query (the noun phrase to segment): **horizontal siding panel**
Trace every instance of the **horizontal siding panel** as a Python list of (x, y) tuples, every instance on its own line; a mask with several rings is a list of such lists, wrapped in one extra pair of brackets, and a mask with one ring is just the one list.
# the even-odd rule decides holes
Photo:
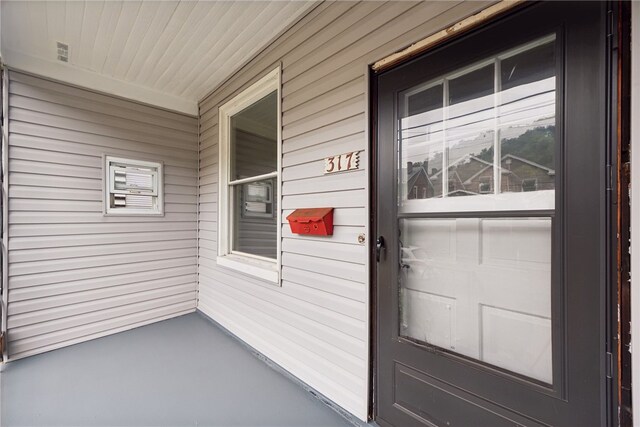
[(358, 95), (355, 97), (347, 100), (319, 112), (299, 120), (288, 125), (283, 126), (283, 139), (288, 139), (329, 125), (347, 118), (355, 116), (363, 113), (365, 108), (364, 96)]
[(72, 165), (66, 165), (62, 166), (58, 164), (35, 162), (27, 159), (21, 160), (15, 157), (10, 157), (11, 172), (30, 173), (35, 173), (39, 175), (78, 178), (101, 180), (102, 176), (102, 170), (93, 167), (89, 167)]
[(221, 291), (216, 293), (215, 298), (230, 310), (234, 310), (242, 313), (253, 322), (259, 323), (264, 329), (281, 330), (285, 333), (272, 336), (274, 344), (286, 345), (291, 348), (292, 344), (296, 349), (294, 353), (299, 360), (317, 359), (317, 363), (326, 367), (330, 364), (332, 369), (336, 371), (335, 381), (348, 388), (356, 388), (363, 383), (366, 379), (355, 375), (345, 368), (345, 364), (354, 366), (358, 363), (362, 363), (362, 359), (357, 358), (347, 353), (341, 352), (331, 344), (316, 339), (312, 336), (291, 326), (275, 317), (267, 315), (251, 305), (241, 303), (239, 298), (233, 294), (233, 290), (229, 288), (221, 288)]
[(64, 96), (72, 96), (84, 99), (91, 103), (105, 104), (112, 111), (119, 111), (126, 112), (128, 117), (134, 117), (142, 121), (161, 120), (172, 127), (177, 127), (181, 124), (187, 126), (191, 126), (198, 121), (193, 117), (186, 115), (148, 106), (140, 103), (133, 102), (109, 95), (105, 95), (45, 79), (17, 72), (11, 72), (11, 81), (23, 84), (34, 89), (43, 89), (46, 91), (54, 91), (60, 93)]
[(282, 262), (283, 266), (296, 267), (308, 271), (323, 274), (329, 276), (353, 281), (364, 282), (367, 280), (367, 271), (364, 265), (341, 261), (332, 259), (320, 258), (299, 254), (284, 252), (282, 255)]
[(41, 273), (83, 269), (129, 263), (136, 263), (161, 259), (168, 259), (195, 256), (196, 251), (195, 247), (190, 247), (183, 249), (174, 249), (128, 253), (119, 253), (114, 255), (84, 256), (80, 259), (70, 258), (42, 261), (37, 261), (23, 262), (10, 264), (9, 271), (9, 276), (17, 276)]
[(331, 310), (349, 317), (353, 318), (362, 322), (366, 322), (367, 310), (363, 303), (342, 297), (333, 293), (323, 291), (303, 284), (299, 284), (283, 280), (282, 287), (283, 293), (303, 301), (323, 307), (330, 307)]
[[(47, 151), (39, 149), (27, 148), (11, 145), (9, 151), (9, 158), (11, 159), (45, 163), (58, 165), (57, 166), (62, 169), (67, 165), (82, 166), (94, 169), (102, 168), (102, 158), (96, 155), (87, 155)], [(99, 174), (98, 178), (102, 177)]]
[(129, 150), (141, 153), (152, 153), (170, 158), (173, 156), (175, 160), (183, 160), (182, 164), (186, 167), (192, 166), (197, 159), (197, 154), (174, 149), (150, 143), (119, 139), (114, 137), (92, 134), (88, 134), (81, 131), (74, 131), (56, 128), (30, 123), (15, 121), (11, 121), (10, 132), (13, 134), (20, 134), (43, 138), (48, 138), (77, 143), (84, 143), (91, 146), (110, 147), (116, 149)]
[(338, 260), (351, 263), (364, 264), (366, 256), (366, 247), (355, 244), (336, 243), (332, 241), (318, 241), (302, 239), (284, 238), (282, 241), (282, 251), (288, 253), (306, 255), (329, 260)]
[(214, 183), (210, 184), (204, 184), (199, 186), (200, 192), (201, 195), (208, 194), (217, 194), (218, 190), (218, 185), (217, 183)]
[(10, 188), (11, 198), (18, 199), (39, 199), (62, 200), (101, 201), (102, 199), (102, 190), (66, 189), (68, 188), (52, 188), (28, 186), (20, 186), (12, 183)]
[(92, 324), (106, 318), (116, 318), (133, 314), (138, 312), (152, 310), (156, 308), (168, 306), (176, 306), (182, 303), (194, 304), (194, 291), (180, 294), (161, 297), (154, 299), (140, 301), (133, 304), (128, 304), (97, 311), (92, 311), (69, 317), (65, 317), (46, 322), (37, 323), (30, 325), (12, 328), (8, 336), (9, 343), (20, 340), (23, 341), (29, 341), (33, 344), (45, 345), (38, 341), (47, 341), (52, 335), (65, 334), (70, 330), (78, 326)]
[(205, 148), (201, 147), (200, 150), (200, 161), (201, 163), (203, 159), (206, 159), (212, 157), (217, 159), (219, 153), (218, 149), (217, 144), (212, 145)]
[[(74, 316), (86, 315), (91, 319), (93, 314), (97, 312), (130, 305), (131, 301), (146, 301), (159, 300), (165, 298), (176, 297), (184, 300), (186, 294), (196, 292), (196, 282), (188, 283), (142, 291), (135, 293), (90, 300), (68, 305), (56, 306), (20, 314), (8, 315), (8, 327), (14, 329), (13, 339), (20, 339), (65, 328), (70, 322), (77, 323), (77, 319), (67, 319)], [(43, 323), (47, 324), (46, 328)]]
[(366, 288), (364, 284), (344, 279), (313, 272), (294, 267), (284, 266), (282, 270), (283, 281), (298, 284), (307, 287), (316, 289), (350, 299), (363, 303), (367, 301), (365, 292)]
[(17, 211), (38, 212), (87, 212), (102, 213), (102, 202), (100, 201), (57, 200), (49, 200), (17, 198), (10, 197), (9, 210), (11, 212)]
[(149, 216), (145, 217), (131, 216), (104, 216), (100, 208), (100, 212), (94, 212), (94, 215), (88, 215), (84, 212), (32, 212), (28, 211), (20, 212), (9, 212), (9, 218), (10, 224), (38, 224), (43, 223), (47, 224), (64, 223), (123, 223), (127, 222), (131, 223), (162, 222), (193, 222), (195, 225), (196, 217), (196, 213), (173, 213), (169, 212), (162, 216), (153, 217)]
[[(77, 319), (79, 325), (49, 333), (18, 340), (9, 339), (10, 357), (24, 353), (36, 354), (54, 346), (59, 343), (68, 343), (79, 338), (88, 337), (99, 332), (111, 331), (113, 333), (118, 332), (122, 327), (135, 324), (148, 319), (158, 319), (166, 316), (184, 314), (195, 310), (195, 301), (189, 298), (182, 297), (182, 301), (177, 298), (168, 298), (156, 301), (139, 303), (132, 307), (128, 307), (129, 314), (120, 309), (102, 312), (102, 316), (94, 316), (92, 320), (99, 319), (96, 322), (82, 324), (81, 319)], [(85, 340), (74, 341), (80, 342)]]
[[(194, 263), (183, 265), (163, 267), (162, 265), (150, 268), (142, 265), (140, 270), (122, 274), (115, 274), (103, 277), (93, 277), (77, 280), (68, 280), (60, 283), (44, 284), (8, 290), (9, 302), (21, 302), (20, 307), (37, 307), (38, 310), (43, 309), (42, 301), (52, 301), (52, 306), (57, 306), (55, 301), (65, 301), (75, 298), (74, 295), (88, 296), (84, 301), (92, 300), (97, 295), (113, 292), (115, 295), (121, 289), (128, 289), (137, 286), (148, 286), (163, 287), (166, 282), (178, 284), (187, 283), (193, 280), (196, 270)], [(10, 305), (9, 310), (15, 310)]]
[[(200, 184), (200, 188), (205, 185), (216, 184), (218, 181), (218, 177), (217, 173), (209, 173), (207, 174), (203, 174), (200, 179), (199, 184)], [(207, 171), (208, 170), (207, 168), (203, 168), (203, 173)]]
[(186, 231), (191, 231), (196, 230), (196, 224), (192, 222), (151, 222), (149, 223), (113, 223), (81, 224), (39, 224), (35, 225), (27, 224), (18, 224), (9, 226), (9, 232), (12, 236), (12, 242), (21, 237), (65, 236), (67, 240), (69, 236), (84, 235), (98, 235), (116, 233), (138, 233), (153, 232), (153, 234), (162, 236), (162, 233), (168, 225), (173, 232)]
[[(9, 110), (9, 114), (16, 123), (21, 122), (25, 124), (32, 124), (40, 127), (44, 126), (57, 129), (59, 131), (66, 131), (81, 132), (87, 135), (106, 136), (136, 143), (144, 143), (164, 147), (172, 147), (175, 139), (175, 144), (187, 152), (193, 151), (198, 148), (193, 144), (189, 144), (189, 139), (184, 137), (181, 133), (180, 137), (168, 138), (150, 135), (139, 131), (134, 127), (131, 129), (122, 129), (112, 126), (107, 123), (86, 121), (82, 115), (71, 118), (30, 110), (23, 109), (13, 105)], [(105, 122), (110, 121), (106, 116)], [(15, 133), (23, 133), (18, 131)]]
[(88, 291), (84, 291), (75, 293), (42, 298), (36, 300), (12, 303), (12, 310), (8, 312), (8, 316), (13, 316), (14, 321), (20, 318), (17, 316), (24, 313), (32, 316), (36, 311), (41, 312), (57, 307), (72, 306), (74, 308), (76, 303), (83, 304), (91, 301), (102, 300), (118, 296), (129, 295), (152, 290), (164, 288), (171, 288), (178, 285), (190, 284), (195, 291), (196, 281), (196, 275), (190, 277), (166, 278), (162, 280), (155, 280), (144, 282), (140, 282), (127, 286), (111, 286), (104, 289)]
[(11, 251), (9, 258), (9, 262), (15, 264), (25, 262), (30, 262), (54, 260), (73, 259), (95, 256), (100, 256), (113, 254), (118, 255), (141, 253), (146, 253), (152, 251), (156, 251), (193, 248), (195, 244), (194, 239), (182, 239), (178, 240), (168, 240), (144, 242), (105, 244), (97, 244), (95, 243), (83, 246), (57, 247), (38, 249), (31, 249), (15, 250)]
[(185, 266), (195, 266), (196, 260), (193, 256), (189, 256), (180, 258), (171, 253), (164, 253), (169, 258), (158, 258), (148, 261), (140, 261), (133, 263), (129, 262), (118, 264), (111, 264), (107, 266), (89, 267), (78, 269), (28, 274), (10, 278), (11, 289), (17, 289), (50, 284), (63, 283), (69, 281), (97, 278), (109, 277), (122, 274), (129, 274), (158, 269)]
[[(197, 304), (197, 246), (198, 124), (196, 119), (15, 72), (9, 72), (9, 228), (8, 337), (10, 358), (19, 358), (192, 311)], [(165, 214), (161, 216), (103, 216), (103, 158), (105, 154), (164, 163)]]
[(210, 148), (210, 146), (214, 144), (217, 140), (219, 132), (219, 128), (217, 123), (202, 128), (200, 137), (201, 143), (200, 148), (203, 149)]
[[(312, 304), (281, 294), (279, 298), (276, 293), (270, 293), (267, 288), (259, 286), (251, 286), (245, 282), (237, 285), (232, 282), (224, 283), (205, 275), (201, 275), (200, 281), (220, 285), (215, 287), (215, 292), (222, 292), (235, 295), (239, 301), (243, 301), (264, 312), (290, 325), (340, 348), (359, 358), (365, 358), (367, 349), (364, 342), (353, 335), (364, 329), (364, 323), (328, 310), (324, 310)], [(282, 305), (285, 301), (291, 304), (292, 310), (282, 310)], [(336, 324), (340, 327), (326, 327), (327, 325)], [(214, 291), (210, 288), (208, 292)]]
[[(213, 299), (204, 304), (202, 309), (206, 314), (213, 315), (213, 312), (222, 325), (235, 333), (242, 339), (260, 349), (262, 353), (273, 360), (278, 360), (280, 364), (287, 366), (291, 373), (317, 390), (323, 390), (323, 394), (336, 402), (349, 411), (356, 412), (359, 403), (358, 394), (351, 391), (342, 386), (320, 368), (316, 370), (310, 367), (316, 367), (314, 360), (297, 353), (282, 352), (283, 338), (283, 334), (274, 334), (250, 318), (235, 314), (223, 304)], [(280, 338), (275, 342), (274, 337)]]
[(342, 68), (339, 72), (325, 76), (311, 85), (305, 86), (292, 91), (289, 85), (283, 86), (283, 104), (287, 104), (287, 111), (297, 106), (310, 102), (336, 88), (346, 84), (355, 79), (364, 78), (363, 64), (358, 63), (354, 63)]
[[(217, 255), (217, 249), (214, 244), (210, 247), (208, 247), (204, 245), (199, 248), (199, 252), (198, 255), (200, 260), (211, 260), (216, 261)], [(209, 242), (212, 243), (216, 243), (214, 242)]]
[[(49, 340), (51, 342), (43, 346), (18, 352), (13, 350), (21, 348), (14, 342), (9, 353), (10, 360), (16, 360), (87, 341), (122, 332), (153, 323), (181, 316), (187, 314), (192, 313), (197, 309), (190, 303), (180, 305), (181, 310), (173, 306), (162, 307), (162, 308), (119, 318), (114, 321), (107, 321), (84, 328), (85, 327), (77, 328), (78, 332), (74, 338), (61, 341), (56, 341), (55, 337)], [(115, 324), (119, 325), (114, 327)]]
[(9, 172), (9, 181), (12, 186), (36, 186), (48, 188), (78, 189), (89, 190), (102, 190), (102, 180), (99, 179), (85, 178), (41, 175), (36, 173), (31, 173)]
[(364, 114), (360, 114), (355, 116), (341, 119), (330, 126), (312, 131), (300, 136), (290, 138), (284, 141), (282, 147), (283, 154), (296, 150), (298, 150), (352, 135), (365, 132), (366, 124)]
[[(10, 94), (9, 103), (16, 109), (58, 117), (67, 124), (79, 119), (93, 127), (89, 129), (104, 129), (108, 125), (109, 132), (116, 131), (132, 132), (145, 138), (154, 138), (158, 140), (173, 141), (187, 150), (194, 150), (193, 138), (194, 128), (184, 131), (162, 127), (152, 124), (148, 124), (141, 121), (133, 121), (128, 118), (121, 118), (113, 115), (93, 112), (62, 104), (48, 102), (48, 101)], [(15, 118), (20, 121), (20, 115)], [(86, 125), (81, 128), (86, 129)]]
[[(364, 170), (346, 172), (327, 175), (322, 175), (318, 173), (318, 169), (324, 168), (324, 162), (319, 164), (313, 163), (301, 166), (298, 170), (291, 168), (292, 172), (287, 175), (288, 180), (283, 183), (282, 192), (284, 196), (312, 193), (334, 192), (360, 188), (365, 189), (367, 182), (367, 176)], [(315, 168), (307, 167), (311, 165), (317, 166)]]
[(311, 99), (298, 106), (291, 106), (290, 98), (283, 99), (283, 123), (285, 126), (315, 114), (351, 99), (359, 96), (363, 97), (365, 93), (365, 82), (363, 76), (358, 76), (357, 78), (333, 89), (321, 95), (314, 99)]
[(365, 207), (367, 203), (368, 195), (365, 190), (351, 190), (332, 193), (326, 193), (321, 197), (315, 194), (307, 194), (283, 196), (282, 209), (314, 208), (319, 207), (333, 207), (337, 208), (350, 207)]
[(95, 100), (88, 100), (81, 97), (71, 95), (69, 92), (57, 91), (42, 87), (36, 88), (18, 81), (14, 80), (10, 88), (11, 94), (18, 95), (24, 98), (30, 98), (45, 101), (65, 107), (71, 107), (89, 112), (98, 113), (102, 116), (106, 115), (116, 117), (123, 118), (140, 125), (153, 126), (172, 131), (181, 131), (193, 134), (194, 130), (193, 128), (194, 124), (193, 120), (189, 120), (182, 122), (178, 120), (169, 120), (152, 115), (134, 111), (128, 108), (113, 108), (113, 106)]
[(57, 250), (64, 247), (69, 247), (116, 244), (132, 243), (173, 241), (186, 240), (195, 240), (197, 237), (196, 229), (182, 231), (167, 231), (162, 233), (154, 232), (141, 232), (94, 234), (85, 233), (71, 236), (44, 236), (40, 235), (33, 237), (13, 237), (11, 243), (10, 250), (38, 249), (50, 248)]
[[(165, 174), (192, 177), (196, 177), (196, 172), (194, 168), (195, 159), (189, 160), (182, 160), (161, 155), (156, 153), (151, 146), (148, 152), (144, 151), (136, 150), (136, 148), (144, 148), (137, 145), (123, 145), (124, 148), (115, 148), (111, 146), (99, 145), (91, 145), (85, 141), (81, 142), (66, 141), (13, 133), (11, 135), (12, 140), (10, 151), (20, 151), (16, 148), (29, 149), (34, 151), (22, 151), (23, 153), (34, 154), (42, 153), (44, 162), (52, 162), (51, 158), (45, 153), (63, 153), (75, 155), (93, 156), (101, 160), (103, 154), (108, 154), (128, 158), (165, 162)], [(70, 164), (70, 158), (64, 156), (60, 158), (60, 164)], [(27, 154), (26, 160), (32, 160)], [(23, 155), (18, 158), (25, 157)]]

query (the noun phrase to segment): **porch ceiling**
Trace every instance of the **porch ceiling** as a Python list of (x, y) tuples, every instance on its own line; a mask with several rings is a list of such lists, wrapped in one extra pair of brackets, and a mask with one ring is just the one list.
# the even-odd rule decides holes
[[(318, 2), (312, 1), (20, 1), (4, 1), (0, 3), (1, 51), (2, 61), (8, 66), (78, 85), (191, 114), (197, 114), (197, 101), (223, 81), (264, 47), (275, 37), (311, 9)], [(57, 60), (57, 41), (68, 45), (69, 58), (67, 63)]]

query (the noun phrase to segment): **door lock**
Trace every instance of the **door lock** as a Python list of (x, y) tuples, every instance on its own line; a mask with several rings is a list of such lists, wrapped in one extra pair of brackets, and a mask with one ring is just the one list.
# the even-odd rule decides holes
[(385, 249), (385, 241), (383, 237), (384, 236), (379, 236), (376, 241), (376, 261), (380, 263), (380, 259), (381, 251)]

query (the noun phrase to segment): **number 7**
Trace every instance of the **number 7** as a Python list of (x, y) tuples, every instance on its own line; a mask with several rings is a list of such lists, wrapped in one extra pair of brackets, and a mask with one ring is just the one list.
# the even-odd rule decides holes
[(347, 170), (351, 169), (351, 164), (352, 158), (354, 153), (352, 152), (347, 154), (346, 153), (347, 163)]

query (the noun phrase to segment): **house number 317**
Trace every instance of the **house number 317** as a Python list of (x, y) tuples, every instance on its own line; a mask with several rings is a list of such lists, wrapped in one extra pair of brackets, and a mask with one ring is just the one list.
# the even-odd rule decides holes
[(327, 174), (351, 170), (355, 170), (359, 169), (359, 152), (351, 152), (342, 154), (325, 158), (325, 169), (324, 173)]

